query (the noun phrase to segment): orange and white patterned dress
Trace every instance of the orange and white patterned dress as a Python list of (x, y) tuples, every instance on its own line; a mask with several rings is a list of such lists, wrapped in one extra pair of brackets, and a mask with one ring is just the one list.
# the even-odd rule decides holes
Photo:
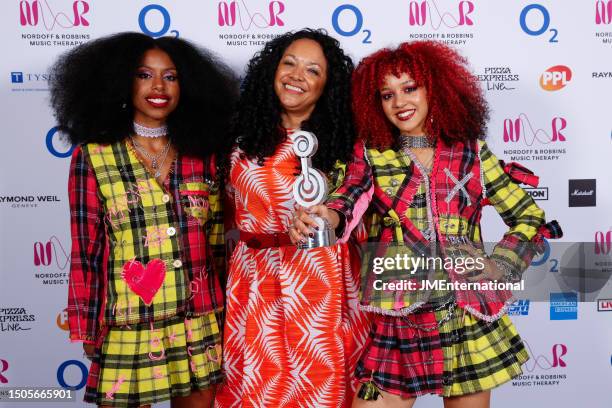
[[(354, 369), (369, 329), (367, 316), (358, 309), (358, 282), (360, 262), (351, 244), (341, 243), (331, 247), (302, 250), (289, 246), (253, 250), (240, 240), (232, 254), (227, 285), (226, 316), (224, 332), (224, 366), (226, 381), (217, 391), (216, 407), (335, 407), (350, 406), (354, 391)], [(291, 188), (300, 170), (300, 163), (292, 149), (292, 142), (288, 139), (279, 145), (274, 155), (265, 159), (262, 167), (237, 150), (232, 154), (230, 179), (235, 207), (235, 221), (239, 229), (253, 233), (273, 233), (286, 231), (291, 222), (295, 204)]]

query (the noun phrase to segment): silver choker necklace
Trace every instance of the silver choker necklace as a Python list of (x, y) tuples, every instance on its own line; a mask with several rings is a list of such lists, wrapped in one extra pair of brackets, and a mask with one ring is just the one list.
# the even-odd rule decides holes
[(401, 135), (400, 138), (401, 148), (431, 148), (435, 146), (435, 145), (428, 136), (424, 135), (420, 136), (415, 136)]
[(167, 124), (160, 127), (154, 128), (149, 128), (141, 125), (135, 122), (133, 122), (134, 131), (137, 135), (148, 138), (154, 138), (161, 137), (167, 135), (168, 131)]

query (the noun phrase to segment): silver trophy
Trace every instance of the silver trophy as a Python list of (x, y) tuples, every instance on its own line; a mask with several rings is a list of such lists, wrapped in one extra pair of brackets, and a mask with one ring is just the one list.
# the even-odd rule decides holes
[[(327, 196), (328, 186), (326, 176), (320, 171), (312, 167), (311, 159), (318, 150), (318, 141), (315, 135), (310, 132), (300, 130), (295, 132), (291, 135), (294, 153), (301, 159), (302, 172), (293, 185), (293, 195), (296, 202), (301, 206), (306, 208), (323, 203)], [(307, 249), (334, 245), (336, 242), (336, 236), (334, 231), (326, 220), (316, 215), (312, 215), (319, 228), (313, 231), (313, 237), (307, 237), (306, 243), (298, 244), (298, 248)]]

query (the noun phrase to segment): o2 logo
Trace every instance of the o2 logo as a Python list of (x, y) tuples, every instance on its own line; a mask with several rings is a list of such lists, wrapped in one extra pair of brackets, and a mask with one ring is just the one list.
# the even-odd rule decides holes
[(542, 144), (546, 144), (560, 142), (565, 142), (566, 138), (562, 131), (566, 129), (567, 123), (567, 119), (560, 117), (554, 117), (551, 122), (551, 132), (552, 136), (546, 131), (542, 129), (534, 129), (529, 119), (526, 114), (522, 113), (515, 119), (505, 119), (504, 124), (503, 139), (505, 143), (516, 143), (521, 141), (528, 146), (532, 146), (537, 141)]
[(559, 263), (558, 259), (554, 258), (550, 258), (551, 252), (551, 248), (550, 244), (548, 240), (544, 238), (543, 240), (544, 244), (544, 253), (540, 257), (532, 259), (531, 266), (541, 266), (549, 262), (551, 265), (549, 272), (558, 273), (559, 271), (558, 267)]
[[(557, 37), (558, 35), (558, 30), (554, 28), (549, 29), (551, 20), (549, 12), (543, 5), (537, 4), (530, 4), (523, 8), (520, 14), (519, 20), (521, 28), (525, 33), (531, 36), (539, 36), (548, 31), (552, 33), (552, 35), (548, 42), (554, 43), (558, 43)], [(541, 17), (542, 21), (538, 28), (531, 27), (527, 24), (527, 20), (530, 15), (537, 15), (538, 13)]]
[(8, 379), (4, 376), (4, 373), (8, 370), (9, 366), (9, 362), (3, 359), (0, 359), (0, 384), (6, 384), (8, 383)]
[[(169, 32), (175, 37), (179, 38), (179, 32), (176, 30), (170, 30), (171, 22), (171, 16), (167, 9), (160, 5), (156, 4), (151, 4), (144, 7), (139, 14), (138, 19), (139, 26), (142, 32), (147, 35), (154, 38), (162, 37)], [(149, 28), (147, 21), (148, 17), (151, 12), (157, 13), (161, 16), (162, 22), (161, 28), (159, 30), (155, 31)]]
[(604, 1), (606, 0), (597, 0), (595, 3), (595, 23), (598, 25), (609, 25), (612, 21), (612, 0)]
[[(340, 35), (346, 37), (351, 37), (356, 35), (359, 33), (364, 33), (365, 37), (363, 38), (362, 43), (367, 44), (371, 44), (371, 31), (367, 29), (362, 30), (364, 19), (360, 9), (353, 5), (349, 4), (345, 4), (336, 8), (332, 14), (332, 25), (335, 31)], [(355, 20), (354, 24), (351, 28), (345, 27), (341, 27), (340, 20), (341, 16), (352, 14)]]
[(59, 313), (56, 319), (56, 323), (59, 329), (64, 330), (62, 331), (67, 331), (69, 330), (68, 317), (67, 309), (65, 309), (60, 313)]
[(81, 26), (90, 26), (89, 21), (84, 17), (89, 11), (90, 7), (88, 2), (82, 0), (74, 1), (72, 5), (72, 17), (63, 12), (54, 12), (47, 0), (43, 0), (44, 8), (41, 4), (41, 1), (37, 0), (31, 1), (23, 0), (19, 2), (20, 12), (20, 26), (38, 26), (41, 19), (46, 30), (50, 31), (54, 29), (56, 25), (65, 28), (71, 28)]
[(71, 156), (74, 150), (75, 146), (71, 145), (69, 149), (63, 152), (58, 150), (54, 145), (55, 137), (59, 131), (58, 127), (52, 127), (48, 132), (45, 139), (47, 148), (50, 153), (54, 156), (60, 158), (66, 158)]
[(594, 239), (595, 244), (594, 247), (594, 253), (597, 255), (609, 255), (612, 251), (612, 228), (604, 234), (602, 231), (596, 231)]
[(218, 25), (221, 27), (225, 26), (234, 27), (237, 21), (245, 32), (254, 26), (261, 29), (274, 26), (284, 26), (285, 24), (280, 16), (285, 10), (285, 6), (283, 2), (279, 1), (272, 1), (268, 3), (268, 18), (264, 14), (259, 12), (251, 13), (244, 0), (239, 3), (235, 1), (222, 1), (218, 3)]
[(570, 68), (566, 66), (562, 65), (556, 65), (548, 69), (541, 75), (540, 80), (540, 84), (541, 88), (547, 91), (555, 91), (559, 90), (563, 88), (571, 81), (572, 77), (572, 72)]
[(559, 367), (563, 368), (567, 367), (567, 363), (564, 361), (563, 357), (567, 355), (568, 351), (568, 347), (564, 344), (554, 344), (551, 351), (552, 357), (552, 361), (545, 355), (536, 355), (530, 346), (524, 339), (523, 341), (531, 358), (525, 365), (526, 371), (533, 372), (537, 368), (544, 370), (548, 370)]
[[(57, 370), (57, 379), (58, 383), (62, 388), (76, 391), (82, 389), (86, 385), (88, 374), (88, 370), (86, 366), (81, 362), (77, 360), (67, 360), (60, 365)], [(74, 366), (79, 369), (80, 379), (75, 385), (69, 385), (66, 380), (66, 372), (68, 368)]]
[(434, 30), (438, 30), (443, 25), (448, 28), (454, 28), (462, 26), (473, 26), (474, 22), (469, 15), (474, 12), (475, 7), (473, 2), (464, 0), (458, 2), (458, 8), (457, 15), (447, 12), (441, 12), (435, 0), (425, 0), (423, 1), (410, 1), (409, 6), (409, 22), (410, 26), (424, 26), (428, 20), (431, 26)]
[[(57, 267), (61, 270), (65, 270), (68, 266), (70, 264), (71, 256), (65, 249), (59, 240), (56, 236), (52, 236), (46, 243), (39, 242), (35, 242), (33, 246), (33, 258), (34, 266), (50, 266), (54, 259)], [(61, 256), (61, 260), (58, 256), (58, 252)]]

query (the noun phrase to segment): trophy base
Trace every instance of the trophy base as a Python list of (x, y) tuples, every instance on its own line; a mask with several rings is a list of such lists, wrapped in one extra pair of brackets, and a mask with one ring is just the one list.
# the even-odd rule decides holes
[(330, 229), (321, 229), (313, 231), (314, 235), (312, 238), (308, 237), (305, 243), (296, 245), (300, 249), (310, 249), (314, 248), (330, 246), (335, 245), (337, 239), (335, 235), (334, 230)]

